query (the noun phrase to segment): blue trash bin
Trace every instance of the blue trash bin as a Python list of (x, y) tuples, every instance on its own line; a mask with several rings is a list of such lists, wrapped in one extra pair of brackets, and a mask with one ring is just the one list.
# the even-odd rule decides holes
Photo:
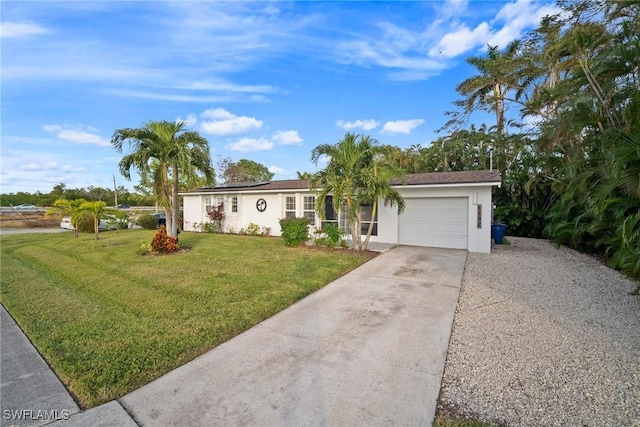
[(492, 225), (492, 236), (496, 244), (502, 244), (502, 241), (505, 235), (506, 229), (506, 225), (502, 223), (496, 223)]

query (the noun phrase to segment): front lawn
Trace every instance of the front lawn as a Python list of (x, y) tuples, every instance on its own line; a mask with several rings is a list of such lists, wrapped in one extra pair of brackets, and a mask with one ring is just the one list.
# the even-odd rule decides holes
[(180, 244), (190, 250), (178, 254), (162, 256), (140, 255), (140, 242), (151, 241), (153, 231), (126, 230), (102, 233), (99, 241), (86, 234), (74, 239), (70, 233), (10, 235), (1, 237), (1, 271), (0, 294), (2, 303), (84, 407), (92, 407), (121, 396), (181, 365), (276, 313), (366, 261), (367, 257), (340, 250), (333, 252), (302, 248), (287, 248), (281, 239), (230, 235), (184, 233), (180, 235)]

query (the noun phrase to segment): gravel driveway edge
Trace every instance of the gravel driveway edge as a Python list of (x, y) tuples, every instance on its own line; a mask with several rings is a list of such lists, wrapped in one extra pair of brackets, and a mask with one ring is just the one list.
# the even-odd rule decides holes
[(640, 426), (640, 298), (629, 294), (639, 285), (604, 265), (597, 259), (565, 247), (558, 247), (545, 240), (509, 237), (510, 245), (494, 246), (491, 254), (468, 254), (449, 347), (438, 407), (440, 412), (476, 419), (495, 425), (520, 426)]

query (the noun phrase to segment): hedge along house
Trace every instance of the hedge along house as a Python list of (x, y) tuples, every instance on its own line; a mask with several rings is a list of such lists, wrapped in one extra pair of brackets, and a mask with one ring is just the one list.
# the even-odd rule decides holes
[[(403, 184), (399, 179), (391, 182), (405, 200), (405, 210), (399, 215), (396, 207), (387, 207), (380, 203), (376, 217), (371, 218), (371, 206), (362, 206), (362, 225), (363, 239), (371, 220), (374, 224), (371, 241), (392, 244), (463, 249), (473, 252), (489, 253), (491, 246), (492, 188), (500, 185), (501, 179), (499, 171), (474, 171), (430, 173), (407, 175)], [(321, 227), (324, 222), (337, 222), (343, 230), (348, 230), (348, 221), (343, 210), (336, 212), (335, 201), (328, 197), (324, 207), (325, 221), (321, 220), (315, 210), (315, 193), (311, 191), (307, 180), (284, 180), (260, 183), (224, 185), (181, 193), (184, 198), (184, 222), (183, 227), (185, 231), (204, 231), (203, 224), (211, 222), (208, 212), (222, 204), (225, 215), (223, 226), (224, 232), (239, 232), (253, 224), (270, 229), (270, 235), (280, 236), (279, 219), (289, 217), (306, 217), (312, 229)]]

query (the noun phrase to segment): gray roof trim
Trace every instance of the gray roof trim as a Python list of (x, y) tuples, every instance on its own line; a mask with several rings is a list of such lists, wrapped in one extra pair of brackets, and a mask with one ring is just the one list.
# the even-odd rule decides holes
[[(392, 186), (400, 188), (407, 187), (430, 187), (487, 186), (499, 186), (501, 182), (501, 174), (497, 171), (480, 170), (482, 171), (442, 172), (405, 175), (405, 179), (395, 179), (391, 181)], [(309, 191), (309, 180), (281, 180), (277, 181), (254, 183), (242, 183), (238, 185), (223, 185), (210, 188), (202, 188), (180, 193), (180, 195), (195, 195), (218, 194), (245, 193), (280, 192), (292, 192)]]

